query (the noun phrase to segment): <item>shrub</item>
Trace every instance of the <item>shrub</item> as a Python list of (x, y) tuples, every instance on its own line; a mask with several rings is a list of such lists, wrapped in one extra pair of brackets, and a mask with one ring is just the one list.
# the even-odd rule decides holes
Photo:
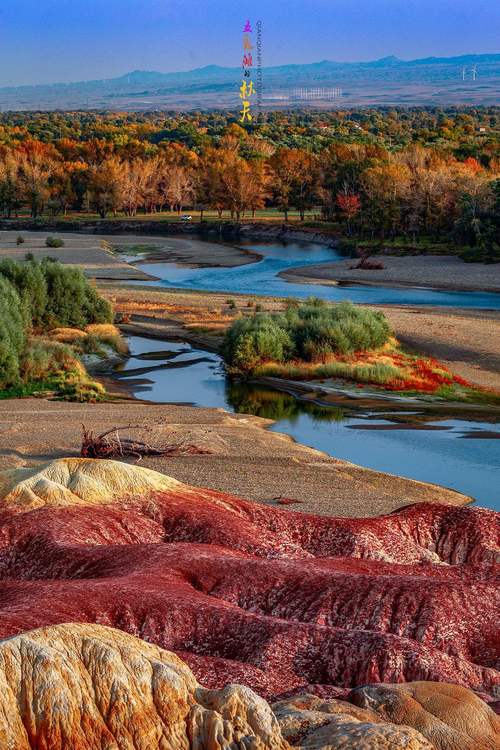
[(383, 314), (345, 302), (331, 306), (320, 300), (310, 298), (305, 303), (287, 306), (284, 314), (256, 314), (250, 318), (236, 321), (227, 332), (223, 348), (223, 355), (230, 370), (246, 372), (265, 362), (282, 363), (294, 358), (309, 362), (326, 359), (332, 355), (344, 355), (378, 349), (388, 342), (391, 334), (390, 328)]
[(47, 333), (50, 339), (63, 343), (74, 344), (78, 344), (83, 339), (87, 338), (87, 333), (79, 329), (64, 327), (60, 327), (51, 330)]
[(65, 266), (57, 262), (44, 260), (41, 264), (47, 284), (48, 298), (44, 319), (45, 324), (51, 327), (75, 327), (82, 328), (86, 325), (93, 322), (101, 323), (112, 322), (112, 312), (109, 303), (101, 297), (85, 276), (80, 268), (73, 266)]
[(92, 338), (98, 341), (101, 345), (103, 344), (111, 348), (119, 354), (127, 354), (129, 350), (126, 342), (123, 338), (118, 328), (111, 324), (106, 323), (104, 324), (91, 324), (86, 327), (87, 338)]
[(268, 360), (280, 361), (287, 359), (293, 349), (293, 343), (290, 335), (277, 316), (273, 316), (265, 313), (258, 313), (249, 318), (243, 318), (235, 321), (227, 333), (223, 345), (223, 357), (231, 370), (243, 372), (249, 372), (262, 362)]
[(21, 359), (20, 370), (22, 378), (25, 383), (48, 380), (65, 372), (74, 372), (82, 375), (85, 371), (69, 345), (40, 338), (29, 343)]
[(51, 248), (60, 248), (65, 246), (65, 243), (63, 239), (50, 236), (46, 238), (46, 247)]
[(16, 240), (16, 245), (18, 246), (25, 243), (25, 240), (23, 236), (19, 235)]
[(310, 299), (295, 309), (287, 309), (286, 314), (288, 328), (292, 333), (297, 354), (301, 359), (312, 361), (333, 354), (347, 355), (356, 352), (373, 350), (383, 346), (389, 339), (391, 331), (383, 313), (356, 306), (348, 302), (344, 302), (331, 306), (320, 300)]
[(71, 401), (84, 403), (87, 402), (94, 403), (102, 401), (105, 397), (106, 393), (104, 387), (99, 383), (91, 379), (85, 375), (81, 375), (69, 372), (63, 377), (58, 385), (58, 394), (60, 399), (67, 401)]
[(73, 266), (66, 266), (56, 261), (45, 259), (41, 263), (31, 260), (22, 264), (10, 259), (0, 260), (0, 275), (4, 276), (14, 285), (20, 296), (26, 323), (38, 331), (44, 331), (57, 327), (75, 327), (82, 328), (91, 323), (108, 323), (112, 321), (112, 312), (110, 304), (101, 297), (85, 276), (80, 268)]
[(20, 356), (25, 344), (25, 322), (23, 318), (19, 296), (13, 286), (7, 279), (0, 275), (0, 389), (5, 389), (18, 384), (20, 379), (19, 374)]
[(48, 301), (48, 292), (42, 264), (30, 260), (24, 263), (17, 262), (11, 259), (0, 260), (0, 275), (8, 279), (16, 289), (19, 295), (26, 326), (28, 329), (32, 328), (39, 330), (43, 328), (45, 311)]

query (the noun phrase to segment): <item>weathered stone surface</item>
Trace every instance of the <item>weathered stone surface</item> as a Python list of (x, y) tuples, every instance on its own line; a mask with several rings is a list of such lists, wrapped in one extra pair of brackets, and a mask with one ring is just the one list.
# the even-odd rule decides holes
[(210, 691), (199, 686), (190, 669), (173, 654), (124, 633), (100, 626), (70, 624), (33, 631), (0, 643), (0, 748), (13, 750), (287, 750), (288, 745), (283, 739), (276, 719), (267, 703), (246, 687), (231, 685), (220, 691)]
[(325, 701), (313, 695), (305, 694), (274, 704), (273, 709), (280, 725), (283, 736), (295, 747), (301, 750), (394, 750), (401, 748), (408, 750), (432, 750), (432, 745), (415, 729), (396, 725), (383, 721), (377, 713), (368, 709), (361, 709), (344, 701)]
[(277, 703), (272, 707), (248, 687), (230, 684), (218, 691), (201, 687), (187, 665), (174, 654), (121, 631), (97, 625), (71, 623), (34, 630), (0, 642), (0, 747), (4, 750), (470, 750), (495, 750), (500, 737), (497, 717), (470, 690), (434, 683), (368, 686), (352, 692), (351, 697), (361, 706), (341, 700), (327, 700), (306, 693)]
[(500, 746), (500, 718), (480, 699), (470, 691), (460, 686), (449, 684), (438, 684), (424, 681), (401, 685), (371, 685), (358, 688), (351, 693), (350, 699), (358, 706), (375, 711), (386, 720), (398, 724), (414, 727), (431, 742), (435, 750), (497, 750)]
[(2, 505), (20, 510), (31, 510), (38, 507), (101, 504), (156, 491), (169, 490), (181, 485), (176, 480), (148, 469), (114, 461), (96, 461), (78, 458), (70, 458), (53, 461), (34, 468), (19, 468), (0, 472), (0, 500)]

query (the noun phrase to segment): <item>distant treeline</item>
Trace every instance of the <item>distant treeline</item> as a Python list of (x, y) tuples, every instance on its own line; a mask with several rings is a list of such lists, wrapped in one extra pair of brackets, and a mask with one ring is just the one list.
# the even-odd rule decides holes
[(393, 237), (448, 239), (475, 249), (482, 258), (494, 259), (499, 252), (500, 176), (500, 108), (467, 109), (398, 109), (354, 111), (269, 113), (258, 118), (249, 128), (242, 129), (229, 113), (195, 113), (191, 115), (100, 113), (11, 113), (0, 116), (0, 211), (9, 218), (28, 208), (34, 218), (46, 213), (56, 216), (71, 211), (94, 211), (102, 217), (120, 212), (132, 217), (140, 211), (154, 213), (163, 210), (214, 210), (238, 220), (268, 206), (280, 210), (286, 221), (292, 208), (303, 218), (312, 208), (323, 220), (336, 223), (350, 235), (381, 240)]

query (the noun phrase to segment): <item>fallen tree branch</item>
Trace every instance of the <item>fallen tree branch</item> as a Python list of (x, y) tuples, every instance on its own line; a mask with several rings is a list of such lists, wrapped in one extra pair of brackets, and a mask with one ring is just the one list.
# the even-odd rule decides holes
[(131, 436), (120, 436), (120, 430), (129, 430), (138, 429), (138, 425), (119, 428), (113, 428), (99, 435), (95, 434), (93, 430), (88, 430), (82, 424), (82, 437), (81, 456), (85, 458), (94, 458), (109, 459), (127, 457), (133, 457), (139, 461), (145, 456), (168, 457), (174, 456), (210, 454), (211, 451), (188, 442), (184, 441), (168, 444), (154, 444), (136, 439)]

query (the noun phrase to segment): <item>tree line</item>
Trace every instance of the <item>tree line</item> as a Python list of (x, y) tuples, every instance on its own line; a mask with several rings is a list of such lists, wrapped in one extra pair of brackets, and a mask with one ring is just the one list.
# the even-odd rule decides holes
[[(215, 135), (195, 117), (176, 125), (178, 141), (161, 135), (149, 122), (137, 122), (128, 117), (122, 125), (103, 120), (114, 137), (96, 137), (96, 121), (91, 118), (88, 133), (82, 120), (76, 138), (33, 138), (31, 133), (14, 120), (3, 124), (4, 136), (0, 148), (0, 209), (5, 217), (12, 217), (27, 209), (34, 219), (46, 213), (56, 216), (73, 211), (95, 212), (102, 217), (121, 214), (132, 217), (141, 212), (154, 214), (166, 209), (181, 212), (186, 209), (199, 211), (201, 219), (207, 209), (239, 221), (264, 208), (276, 208), (287, 222), (291, 210), (297, 211), (302, 221), (312, 209), (319, 219), (337, 224), (350, 236), (384, 240), (402, 235), (415, 241), (422, 237), (447, 238), (493, 255), (498, 252), (500, 200), (500, 150), (494, 131), (481, 141), (474, 117), (457, 114), (454, 121), (445, 120), (439, 125), (451, 134), (447, 148), (440, 142), (412, 142), (391, 149), (375, 134), (348, 143), (332, 137), (319, 149), (282, 146), (266, 134), (273, 123), (249, 131), (222, 119)], [(312, 121), (289, 114), (291, 130), (318, 131), (318, 116)], [(187, 126), (201, 137), (199, 142), (181, 137)], [(496, 119), (490, 115), (480, 121), (496, 124)], [(405, 128), (403, 114), (397, 120), (398, 128)], [(395, 118), (388, 113), (381, 120), (386, 124)], [(136, 138), (129, 138), (132, 127)]]

